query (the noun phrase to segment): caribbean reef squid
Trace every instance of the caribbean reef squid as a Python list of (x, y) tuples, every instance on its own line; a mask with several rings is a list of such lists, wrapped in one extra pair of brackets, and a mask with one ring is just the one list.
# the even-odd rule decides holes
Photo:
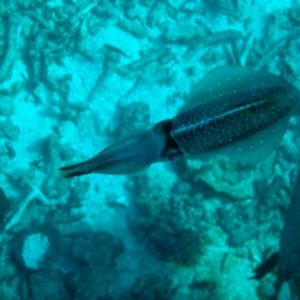
[(128, 174), (137, 172), (156, 162), (171, 161), (183, 156), (188, 157), (205, 158), (220, 154), (244, 162), (257, 162), (268, 156), (277, 146), (285, 132), (292, 113), (300, 97), (299, 91), (289, 83), (279, 77), (263, 71), (254, 71), (239, 67), (226, 66), (216, 68), (209, 72), (191, 92), (183, 111), (171, 119), (164, 120), (156, 124), (151, 128), (145, 131), (122, 139), (103, 150), (95, 156), (83, 162), (61, 168), (67, 178), (92, 173), (119, 174)]

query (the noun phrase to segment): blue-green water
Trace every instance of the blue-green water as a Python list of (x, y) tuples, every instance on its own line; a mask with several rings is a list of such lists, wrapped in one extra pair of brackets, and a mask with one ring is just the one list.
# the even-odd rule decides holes
[[(247, 164), (218, 155), (210, 155), (204, 159), (180, 159), (176, 162), (155, 164), (135, 175), (108, 175), (94, 174), (66, 180), (58, 170), (63, 165), (85, 160), (122, 137), (143, 131), (159, 121), (174, 117), (186, 103), (190, 90), (212, 69), (219, 66), (232, 65), (270, 72), (283, 78), (299, 89), (300, 9), (299, 1), (169, 0), (96, 1), (88, 0), (25, 1), (13, 0), (0, 5), (0, 185), (0, 299), (11, 300), (81, 299), (90, 300), (131, 299), (196, 300), (249, 300), (270, 299), (278, 273), (276, 268), (260, 280), (249, 279), (258, 265), (280, 248), (280, 237), (290, 199), (297, 199), (295, 184), (299, 161), (299, 121), (296, 113), (291, 117), (288, 128), (278, 147), (266, 159), (254, 164)], [(278, 299), (300, 299), (297, 267), (291, 279), (278, 294)], [(285, 226), (295, 230), (291, 237), (285, 234), (284, 240), (298, 243), (297, 216), (288, 212), (294, 221)], [(291, 250), (287, 246), (281, 252), (286, 258)]]

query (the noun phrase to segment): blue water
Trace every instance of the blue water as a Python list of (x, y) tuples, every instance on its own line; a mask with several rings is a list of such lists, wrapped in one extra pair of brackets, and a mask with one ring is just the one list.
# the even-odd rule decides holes
[[(274, 252), (280, 250), (280, 238), (290, 200), (294, 193), (299, 153), (298, 114), (293, 115), (286, 133), (277, 148), (263, 161), (253, 164), (241, 163), (219, 155), (200, 160), (182, 159), (174, 163), (158, 163), (135, 175), (108, 175), (94, 174), (65, 180), (58, 168), (62, 166), (87, 159), (120, 138), (145, 130), (157, 122), (174, 117), (186, 103), (187, 95), (206, 73), (217, 66), (234, 65), (270, 72), (283, 78), (300, 89), (299, 41), (300, 7), (298, 1), (168, 0), (103, 1), (81, 0), (26, 1), (14, 0), (0, 5), (0, 177), (0, 299), (11, 300), (81, 299), (90, 300), (132, 299), (193, 300), (266, 300), (275, 293), (274, 286), (278, 273), (276, 268), (261, 280), (250, 279), (255, 268)], [(278, 299), (300, 299), (298, 274), (293, 274)], [(285, 298), (283, 293), (292, 294)]]

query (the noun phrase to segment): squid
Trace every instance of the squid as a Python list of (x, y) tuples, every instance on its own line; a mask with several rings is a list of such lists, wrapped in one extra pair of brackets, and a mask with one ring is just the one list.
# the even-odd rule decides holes
[(112, 174), (129, 174), (138, 172), (157, 162), (173, 161), (181, 157), (187, 157), (199, 159), (210, 158), (216, 155), (222, 155), (242, 162), (251, 163), (260, 161), (267, 157), (278, 145), (287, 128), (291, 116), (300, 99), (300, 93), (294, 86), (283, 79), (268, 72), (262, 71), (254, 71), (246, 68), (230, 66), (216, 67), (206, 74), (199, 84), (192, 89), (181, 112), (171, 119), (164, 120), (159, 122), (149, 129), (124, 138), (109, 146), (93, 157), (85, 161), (60, 168), (66, 178), (93, 173)]

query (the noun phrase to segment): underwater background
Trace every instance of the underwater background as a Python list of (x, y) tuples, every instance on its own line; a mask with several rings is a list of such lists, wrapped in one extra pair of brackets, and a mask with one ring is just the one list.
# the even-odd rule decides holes
[(191, 89), (212, 68), (224, 65), (238, 65), (257, 70), (266, 70), (283, 78), (300, 89), (300, 1), (210, 0), (11, 0), (0, 3), (0, 243), (0, 299), (10, 300), (83, 299), (87, 300), (142, 299), (249, 300), (270, 299), (276, 274), (270, 274), (260, 281), (250, 279), (255, 268), (271, 253), (278, 250), (280, 236), (299, 166), (299, 122), (296, 116), (291, 117), (290, 125), (279, 146), (268, 158), (257, 164), (243, 164), (218, 155), (209, 161), (183, 159), (171, 164), (156, 164), (135, 175), (119, 176), (95, 174), (66, 180), (58, 169), (64, 164), (86, 159), (120, 138), (145, 129), (154, 124), (177, 114)]

